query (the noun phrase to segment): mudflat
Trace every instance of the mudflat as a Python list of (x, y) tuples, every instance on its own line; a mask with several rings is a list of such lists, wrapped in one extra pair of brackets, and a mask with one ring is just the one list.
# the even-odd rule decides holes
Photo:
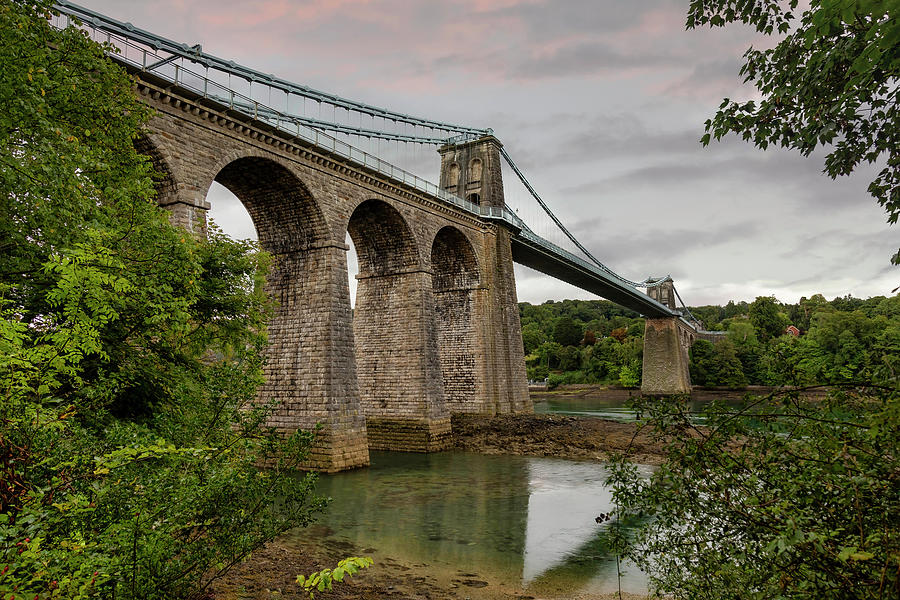
[(507, 454), (607, 461), (611, 453), (625, 453), (632, 462), (644, 464), (659, 465), (664, 459), (663, 442), (650, 436), (650, 430), (633, 423), (625, 423), (590, 417), (538, 414), (489, 416), (475, 415), (454, 415), (452, 422), (454, 450), (487, 454)]

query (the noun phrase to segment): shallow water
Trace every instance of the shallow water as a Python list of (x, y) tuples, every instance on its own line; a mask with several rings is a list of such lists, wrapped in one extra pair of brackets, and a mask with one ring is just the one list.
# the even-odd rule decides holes
[(626, 400), (618, 397), (608, 398), (593, 396), (584, 398), (578, 397), (544, 398), (534, 399), (534, 412), (540, 414), (555, 414), (597, 417), (622, 422), (632, 422), (636, 420), (635, 412), (625, 406)]
[[(543, 396), (533, 397), (534, 412), (540, 414), (552, 414), (595, 417), (621, 422), (634, 422), (637, 418), (635, 411), (627, 406), (630, 399), (628, 393), (621, 390), (600, 390), (582, 396), (578, 395)], [(740, 407), (744, 405), (744, 391), (699, 391), (693, 393), (688, 405), (689, 412), (696, 413), (692, 420), (701, 424), (705, 420), (702, 413), (709, 403), (716, 400), (733, 407)]]
[[(513, 456), (491, 456), (463, 453), (418, 454), (372, 451), (370, 468), (320, 477), (318, 492), (334, 499), (320, 522), (321, 542), (351, 542), (375, 556), (428, 565), (434, 569), (475, 575), (488, 581), (548, 595), (611, 592), (618, 588), (615, 557), (607, 552), (605, 539), (609, 523), (597, 524), (594, 517), (612, 510), (611, 496), (604, 483), (607, 471), (602, 464), (559, 459)], [(622, 578), (622, 590), (638, 593), (646, 591), (646, 578), (637, 568), (628, 566)], [(295, 535), (308, 541), (309, 530), (299, 530)], [(466, 595), (478, 597), (476, 589)]]

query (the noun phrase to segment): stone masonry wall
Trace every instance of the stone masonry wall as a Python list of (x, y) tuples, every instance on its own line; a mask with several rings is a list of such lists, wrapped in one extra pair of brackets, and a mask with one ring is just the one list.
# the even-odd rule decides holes
[(445, 227), (436, 235), (431, 252), (432, 276), (442, 378), (445, 399), (450, 412), (486, 412), (478, 395), (480, 389), (476, 367), (478, 358), (483, 355), (479, 352), (473, 324), (474, 295), (479, 285), (478, 266), (474, 251), (469, 241), (458, 229)]
[(645, 325), (641, 392), (645, 395), (664, 395), (689, 394), (691, 390), (688, 355), (690, 344), (690, 333), (682, 326), (676, 317), (646, 319)]

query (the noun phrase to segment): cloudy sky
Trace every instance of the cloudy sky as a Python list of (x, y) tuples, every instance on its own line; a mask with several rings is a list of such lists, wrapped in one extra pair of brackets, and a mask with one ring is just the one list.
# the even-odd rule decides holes
[[(740, 56), (748, 46), (767, 44), (748, 29), (684, 31), (685, 0), (82, 0), (82, 5), (179, 41), (202, 44), (204, 51), (303, 84), (390, 109), (477, 127), (491, 127), (562, 221), (605, 263), (629, 279), (670, 273), (687, 304), (722, 303), (773, 294), (783, 302), (814, 294), (867, 296), (886, 294), (900, 283), (900, 271), (889, 264), (900, 237), (865, 189), (875, 170), (869, 167), (836, 182), (821, 174), (822, 155), (806, 159), (781, 150), (760, 151), (734, 138), (702, 148), (703, 125), (724, 97), (751, 98), (754, 91), (739, 84)], [(516, 270), (519, 300), (534, 302), (591, 295), (526, 269)], [(215, 218), (228, 230), (244, 236), (253, 229), (242, 209), (215, 188), (211, 193)], [(435, 153), (433, 181), (440, 164)]]

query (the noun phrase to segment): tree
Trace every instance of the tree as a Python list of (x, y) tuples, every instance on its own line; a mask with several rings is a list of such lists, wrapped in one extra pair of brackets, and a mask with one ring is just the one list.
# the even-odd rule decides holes
[(785, 318), (780, 314), (778, 301), (773, 297), (757, 297), (755, 301), (749, 306), (748, 312), (750, 321), (756, 330), (759, 338), (766, 340), (777, 337), (783, 334), (787, 323)]
[[(635, 399), (637, 410), (648, 416), (652, 431), (667, 440), (667, 461), (648, 478), (622, 458), (613, 462), (610, 480), (617, 509), (613, 530), (625, 523), (637, 523), (637, 532), (630, 543), (619, 536), (620, 550), (649, 575), (652, 590), (662, 597), (734, 599), (759, 598), (866, 599), (900, 597), (900, 578), (896, 558), (900, 550), (900, 458), (896, 452), (900, 439), (900, 396), (895, 389), (870, 388), (865, 394), (841, 393), (807, 402), (795, 394), (754, 398), (740, 409), (713, 403), (696, 416), (680, 398)], [(697, 427), (698, 415), (706, 425)]]
[(523, 345), (525, 354), (528, 355), (535, 351), (540, 345), (546, 341), (544, 333), (536, 323), (532, 322), (523, 326), (522, 329)]
[[(895, 3), (881, 0), (812, 0), (797, 18), (798, 0), (757, 0), (738, 2), (731, 0), (691, 0), (686, 25), (689, 29), (702, 26), (719, 27), (735, 22), (747, 23), (762, 34), (782, 36), (772, 48), (746, 50), (741, 75), (755, 86), (762, 99), (743, 102), (725, 99), (712, 119), (707, 121), (703, 145), (734, 132), (762, 149), (776, 144), (808, 156), (820, 146), (828, 148), (823, 171), (832, 178), (852, 173), (862, 162), (884, 165), (867, 190), (886, 211), (889, 223), (895, 224), (900, 216), (900, 153), (897, 140), (900, 121), (898, 78), (900, 71), (900, 16)], [(893, 257), (894, 264), (900, 264), (900, 250)]]
[(573, 346), (564, 346), (561, 351), (559, 361), (559, 368), (563, 371), (574, 371), (579, 369), (581, 365), (581, 353), (579, 349)]
[(555, 342), (545, 342), (535, 350), (535, 354), (537, 354), (537, 364), (546, 366), (547, 370), (557, 368), (559, 366), (562, 353), (564, 347)]
[(714, 374), (715, 348), (710, 341), (702, 339), (697, 339), (692, 345), (689, 352), (690, 358), (690, 375), (692, 383), (700, 386), (715, 385)]
[(586, 346), (593, 346), (597, 340), (596, 336), (592, 330), (588, 329), (585, 332), (584, 337), (581, 343)]
[(197, 598), (216, 576), (286, 529), (307, 523), (324, 502), (312, 496), (313, 479), (294, 476), (312, 437), (307, 433), (284, 437), (262, 425), (273, 407), (256, 404), (269, 306), (261, 287), (269, 259), (250, 244), (235, 242), (212, 230), (209, 240), (199, 240), (172, 225), (154, 200), (151, 161), (137, 153), (133, 143), (150, 111), (135, 98), (129, 76), (105, 57), (103, 49), (74, 28), (58, 31), (47, 22), (50, 1), (0, 1), (0, 457), (0, 564), (7, 565), (0, 577), (0, 597)]
[(610, 337), (621, 343), (625, 341), (628, 332), (626, 327), (619, 328), (613, 329), (610, 333), (609, 337)]
[(857, 381), (865, 381), (871, 379), (870, 348), (880, 332), (884, 331), (888, 323), (885, 317), (870, 318), (860, 311), (845, 312), (828, 309), (814, 313), (808, 334), (801, 339), (798, 348), (799, 367), (802, 371), (807, 382), (818, 383), (841, 383)]
[(727, 337), (716, 342), (715, 347), (715, 358), (713, 367), (714, 371), (713, 377), (715, 385), (719, 385), (734, 389), (742, 388), (747, 385), (747, 379), (744, 373), (743, 366), (737, 355), (735, 346)]
[(572, 319), (568, 317), (563, 316), (556, 319), (553, 329), (553, 340), (557, 343), (563, 346), (578, 346), (583, 338), (582, 327)]

